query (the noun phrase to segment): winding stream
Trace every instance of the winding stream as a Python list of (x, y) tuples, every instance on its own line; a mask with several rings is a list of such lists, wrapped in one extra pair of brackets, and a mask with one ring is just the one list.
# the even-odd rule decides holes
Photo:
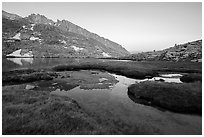
[(129, 97), (127, 93), (127, 87), (132, 84), (136, 82), (141, 82), (141, 81), (114, 74), (109, 74), (114, 76), (119, 82), (115, 84), (112, 88), (106, 89), (99, 89), (85, 90), (80, 88), (80, 86), (67, 91), (65, 90), (56, 90), (51, 92), (51, 94), (55, 94), (64, 96), (68, 96), (72, 98), (78, 102), (80, 106), (86, 110), (94, 113), (98, 116), (102, 118), (107, 118), (116, 120), (121, 120), (126, 123), (133, 126), (136, 125), (140, 127), (145, 131), (147, 131), (151, 134), (201, 134), (202, 122), (202, 118), (201, 116), (182, 114), (162, 110), (149, 106), (138, 104), (132, 101)]
[[(163, 110), (149, 106), (144, 105), (135, 103), (128, 95), (127, 89), (129, 85), (136, 83), (134, 82), (151, 81), (159, 81), (162, 79), (166, 82), (172, 82), (181, 83), (180, 78), (182, 74), (162, 74), (158, 77), (156, 77), (149, 79), (140, 80), (128, 78), (127, 77), (108, 73), (110, 76), (114, 76), (119, 82), (115, 82), (109, 83), (108, 88), (102, 89), (83, 89), (79, 86), (72, 88), (68, 81), (62, 81), (61, 85), (55, 81), (50, 81), (46, 83), (39, 82), (38, 84), (43, 86), (42, 89), (46, 89), (51, 91), (51, 94), (53, 94), (71, 97), (78, 102), (80, 106), (91, 113), (93, 113), (98, 117), (103, 120), (111, 119), (115, 121), (122, 121), (128, 125), (131, 131), (130, 132), (134, 133), (135, 127), (140, 127), (143, 132), (144, 130), (146, 134), (202, 134), (202, 117), (197, 115), (184, 114), (176, 113), (165, 110)], [(70, 63), (78, 60), (76, 59), (46, 59), (23, 60), (18, 58), (16, 59), (3, 59), (2, 70), (10, 70), (20, 68), (39, 68), (48, 67), (61, 64)], [(97, 84), (102, 84), (106, 81), (108, 77), (103, 77), (97, 80), (101, 83)], [(81, 73), (77, 75), (80, 79), (82, 77)], [(25, 87), (32, 88), (33, 84)], [(100, 72), (105, 74), (106, 72)]]

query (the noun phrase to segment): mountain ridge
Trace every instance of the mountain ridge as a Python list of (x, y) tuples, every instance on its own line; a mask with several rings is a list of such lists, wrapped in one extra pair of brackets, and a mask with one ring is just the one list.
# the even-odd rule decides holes
[(2, 17), (13, 20), (23, 18), (21, 16), (14, 14), (9, 13), (3, 10), (2, 11)]
[(200, 62), (202, 62), (202, 40), (196, 40), (194, 41), (193, 41), (181, 44), (176, 44), (172, 47), (167, 48), (162, 50), (149, 52), (143, 52), (135, 54), (132, 54), (128, 56), (124, 57), (121, 58), (123, 59), (127, 59), (139, 61), (151, 60), (170, 61), (176, 61), (174, 62), (183, 61)]
[[(4, 11), (2, 11), (3, 28), (8, 28), (3, 30), (3, 36), (4, 40), (3, 44), (6, 45), (3, 49), (8, 46), (9, 39), (14, 42), (15, 35), (20, 35), (18, 41), (19, 42), (25, 44), (27, 39), (27, 43), (31, 43), (29, 41), (31, 37), (35, 37), (35, 43), (37, 39), (41, 46), (46, 45), (47, 48), (52, 48), (50, 52), (59, 52), (55, 54), (55, 56), (80, 57), (100, 57), (98, 58), (105, 57), (117, 57), (131, 54), (127, 50), (120, 45), (114, 42), (104, 38), (81, 27), (70, 22), (66, 20), (61, 20), (63, 21), (58, 20), (55, 22), (48, 18), (43, 15), (37, 14), (32, 14), (24, 18), (14, 14), (8, 13)], [(59, 50), (64, 50), (62, 49), (67, 50), (67, 56), (65, 52), (61, 55)], [(58, 48), (58, 51), (52, 47), (47, 45), (53, 45)], [(18, 46), (17, 50), (21, 47), (26, 48), (26, 46)], [(59, 45), (64, 46), (64, 48), (60, 48)], [(9, 53), (3, 51), (4, 55)], [(48, 37), (44, 32), (47, 32)], [(43, 52), (46, 52), (44, 48)], [(50, 40), (51, 44), (48, 42)], [(78, 53), (74, 53), (74, 51), (77, 52)], [(43, 53), (43, 58), (45, 55)], [(72, 55), (69, 53), (72, 52)], [(29, 50), (29, 46), (27, 49)], [(11, 51), (13, 50), (9, 50), (9, 52)], [(40, 34), (43, 33), (43, 35)]]

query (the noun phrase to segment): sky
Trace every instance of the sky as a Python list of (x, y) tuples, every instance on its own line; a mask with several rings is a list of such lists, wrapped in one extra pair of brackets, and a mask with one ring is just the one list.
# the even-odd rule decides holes
[(67, 2), (31, 2), (2, 2), (2, 9), (10, 13), (14, 13), (23, 17), (25, 17), (33, 13), (37, 14), (38, 13), (46, 16), (46, 17), (55, 21), (58, 19), (61, 20), (65, 19), (73, 23), (90, 31), (117, 43), (121, 45), (129, 51), (131, 52), (136, 51), (146, 51), (159, 50), (174, 46), (176, 44), (180, 44), (200, 39), (202, 38), (202, 2), (164, 2), (166, 3), (156, 2), (152, 3), (146, 2), (103, 2), (98, 2), (94, 3), (86, 2), (82, 3), (82, 2), (75, 3)]

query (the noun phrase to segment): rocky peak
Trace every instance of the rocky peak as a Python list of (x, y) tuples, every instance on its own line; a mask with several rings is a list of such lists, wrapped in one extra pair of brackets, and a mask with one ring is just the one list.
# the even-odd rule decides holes
[(7, 55), (13, 52), (18, 49), (27, 49), (32, 50), (35, 57), (94, 57), (98, 58), (117, 57), (124, 56), (130, 53), (120, 45), (116, 43), (102, 37), (94, 33), (92, 33), (85, 29), (66, 20), (57, 20), (57, 22), (52, 21), (52, 20), (47, 18), (43, 15), (37, 14), (32, 14), (27, 17), (23, 18), (19, 20), (13, 20), (4, 18), (2, 22), (4, 39), (3, 40), (3, 54)]
[(31, 22), (37, 24), (48, 24), (52, 25), (55, 23), (53, 21), (47, 18), (43, 15), (37, 14), (32, 14), (27, 17), (25, 18), (27, 19)]
[[(66, 20), (61, 20), (63, 21), (57, 20), (57, 22), (53, 22), (52, 20), (46, 18), (45, 16), (37, 14), (32, 14), (28, 16), (28, 19), (30, 19), (30, 21), (34, 23), (49, 24), (55, 26), (64, 31), (71, 32), (82, 35), (88, 38), (91, 38), (101, 43), (107, 47), (111, 52), (112, 50), (112, 54), (118, 54), (118, 56), (122, 56), (129, 55), (129, 52), (124, 48), (120, 45), (116, 43), (102, 37), (94, 33), (92, 33), (85, 29)], [(114, 52), (115, 51), (117, 52)]]

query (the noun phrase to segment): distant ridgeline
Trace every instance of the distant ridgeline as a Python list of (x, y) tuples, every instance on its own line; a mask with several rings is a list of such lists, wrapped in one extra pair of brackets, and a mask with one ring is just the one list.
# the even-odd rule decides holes
[(49, 19), (42, 15), (37, 14), (32, 14), (27, 17), (23, 18), (17, 15), (8, 13), (2, 10), (2, 52), (3, 56), (18, 57), (83, 57), (106, 58), (118, 58), (116, 57), (126, 56), (130, 54), (127, 50), (120, 45), (116, 43), (88, 31), (68, 21), (64, 20), (55, 22)]
[(123, 59), (129, 59), (138, 61), (147, 60), (151, 60), (172, 61), (185, 61), (198, 62), (202, 62), (202, 40), (196, 40), (198, 41), (194, 41), (182, 44), (177, 45), (176, 43), (174, 47), (171, 47), (163, 50), (150, 52), (145, 52), (134, 54), (129, 55), (125, 57), (120, 58)]

